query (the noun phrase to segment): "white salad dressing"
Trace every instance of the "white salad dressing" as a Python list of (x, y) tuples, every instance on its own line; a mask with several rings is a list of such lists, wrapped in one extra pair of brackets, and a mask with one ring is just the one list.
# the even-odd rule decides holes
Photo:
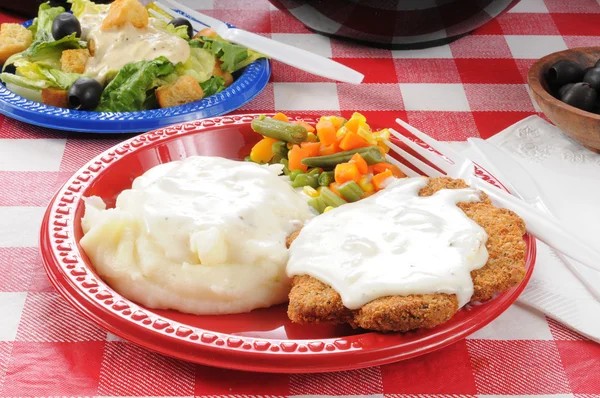
[(83, 15), (79, 20), (82, 27), (82, 38), (88, 41), (93, 40), (95, 48), (94, 55), (88, 59), (85, 71), (86, 75), (94, 78), (103, 83), (110, 72), (119, 71), (126, 63), (147, 60), (153, 60), (161, 56), (165, 57), (174, 64), (186, 61), (190, 56), (190, 48), (187, 42), (183, 39), (167, 32), (158, 27), (157, 19), (150, 18), (150, 23), (145, 28), (137, 28), (128, 23), (116, 28), (101, 31), (100, 26), (106, 14)]
[(194, 156), (181, 161), (175, 161), (156, 166), (134, 180), (132, 188), (119, 193), (114, 209), (105, 209), (104, 203), (98, 197), (86, 198), (85, 216), (82, 220), (84, 235), (80, 242), (100, 276), (126, 297), (153, 308), (169, 308), (196, 314), (212, 314), (244, 312), (286, 301), (290, 281), (285, 272), (288, 255), (285, 239), (315, 215), (306, 202), (291, 186), (278, 176), (282, 169), (277, 165), (267, 166), (215, 157)]
[(354, 310), (375, 299), (391, 295), (425, 294), (440, 293), (456, 294), (460, 308), (470, 300), (473, 293), (473, 285), (470, 272), (485, 265), (489, 256), (486, 248), (487, 236), (483, 228), (466, 216), (456, 203), (480, 201), (479, 192), (473, 189), (444, 189), (428, 197), (421, 197), (417, 194), (429, 181), (424, 177), (396, 179), (383, 190), (368, 198), (336, 208), (311, 220), (290, 247), (290, 257), (287, 268), (288, 276), (309, 275), (329, 285), (339, 293), (345, 306)]

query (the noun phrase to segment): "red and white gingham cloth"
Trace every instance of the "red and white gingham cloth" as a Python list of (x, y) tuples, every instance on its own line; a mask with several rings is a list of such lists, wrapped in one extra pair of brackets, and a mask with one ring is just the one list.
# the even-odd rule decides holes
[[(0, 397), (103, 396), (266, 396), (327, 395), (461, 397), (529, 396), (600, 397), (600, 347), (539, 314), (513, 304), (500, 318), (465, 340), (431, 354), (395, 364), (356, 371), (314, 375), (271, 375), (246, 373), (199, 366), (160, 356), (121, 340), (82, 319), (48, 283), (38, 255), (37, 238), (43, 211), (55, 189), (86, 161), (127, 137), (74, 134), (34, 127), (0, 116)], [(569, 47), (600, 45), (600, 6), (596, 0), (522, 0), (515, 8), (468, 36), (448, 45), (422, 51), (392, 51), (362, 47), (313, 34), (291, 16), (269, 5), (266, 0), (187, 0), (187, 4), (234, 25), (329, 56), (366, 74), (364, 85), (339, 84), (273, 62), (273, 77), (264, 92), (238, 112), (266, 112), (276, 110), (316, 114), (362, 111), (373, 125), (392, 126), (397, 116), (442, 140), (463, 140), (471, 136), (487, 138), (526, 116), (539, 112), (528, 93), (525, 76), (530, 65), (540, 56)], [(17, 20), (0, 13), (0, 22)]]

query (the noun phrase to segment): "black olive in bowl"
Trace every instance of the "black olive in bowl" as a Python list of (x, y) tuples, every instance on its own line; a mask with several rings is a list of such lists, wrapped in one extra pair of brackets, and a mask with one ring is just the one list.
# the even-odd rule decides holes
[(584, 68), (579, 64), (569, 60), (561, 60), (552, 65), (548, 70), (546, 77), (548, 84), (553, 87), (561, 87), (566, 84), (571, 83), (580, 82), (583, 76)]
[(590, 69), (585, 73), (585, 74), (582, 81), (588, 83), (590, 86), (596, 90), (600, 90), (600, 67), (595, 67)]
[(588, 111), (592, 110), (594, 108), (597, 97), (597, 92), (590, 84), (582, 82), (574, 84), (566, 90), (560, 99), (565, 103), (580, 109)]

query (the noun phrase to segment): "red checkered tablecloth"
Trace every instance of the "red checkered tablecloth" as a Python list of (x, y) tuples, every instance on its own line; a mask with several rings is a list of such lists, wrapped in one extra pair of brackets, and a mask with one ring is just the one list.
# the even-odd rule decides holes
[[(86, 161), (127, 137), (77, 134), (35, 127), (0, 116), (0, 397), (101, 396), (372, 396), (481, 397), (513, 396), (600, 397), (600, 345), (591, 342), (538, 313), (514, 304), (497, 320), (466, 339), (434, 353), (400, 363), (356, 371), (314, 375), (274, 375), (245, 373), (193, 365), (149, 352), (120, 339), (82, 319), (50, 285), (43, 270), (36, 245), (42, 214), (55, 189)], [(426, 50), (392, 51), (364, 47), (313, 34), (289, 15), (269, 5), (266, 0), (187, 0), (187, 4), (238, 26), (331, 57), (366, 74), (364, 85), (340, 84), (273, 62), (273, 75), (264, 92), (237, 112), (293, 111), (299, 113), (364, 113), (373, 125), (391, 125), (398, 116), (439, 139), (460, 141), (473, 136), (487, 138), (524, 117), (540, 112), (527, 93), (526, 74), (530, 65), (540, 56), (566, 48), (600, 44), (600, 4), (595, 0), (523, 0), (514, 8), (470, 35), (450, 44)], [(0, 13), (0, 22), (19, 20)]]

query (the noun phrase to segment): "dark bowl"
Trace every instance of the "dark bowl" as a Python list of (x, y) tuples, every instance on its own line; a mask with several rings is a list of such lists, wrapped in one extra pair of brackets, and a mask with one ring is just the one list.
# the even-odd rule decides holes
[(518, 2), (518, 0), (268, 0), (277, 7), (287, 10), (309, 29), (327, 35), (352, 39), (379, 47), (396, 48), (423, 48), (447, 43), (460, 37), (487, 23)]

